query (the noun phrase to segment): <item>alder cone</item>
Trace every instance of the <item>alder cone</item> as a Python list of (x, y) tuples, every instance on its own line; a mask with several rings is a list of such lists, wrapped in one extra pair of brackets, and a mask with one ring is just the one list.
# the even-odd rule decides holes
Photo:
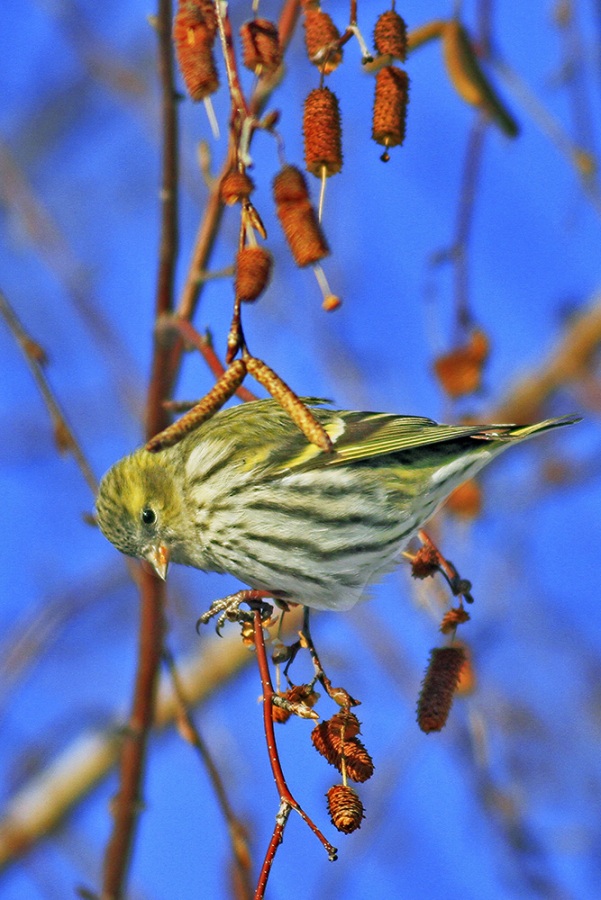
[(327, 793), (328, 809), (332, 823), (336, 829), (344, 833), (351, 833), (360, 827), (364, 814), (363, 805), (355, 790), (347, 785), (340, 784), (332, 786)]
[(403, 18), (393, 10), (387, 10), (377, 19), (374, 31), (374, 44), (378, 54), (391, 56), (401, 61), (406, 60), (407, 50), (407, 27)]
[(376, 143), (390, 147), (401, 145), (405, 139), (407, 106), (409, 101), (409, 77), (405, 71), (393, 66), (386, 66), (379, 71), (376, 76), (376, 87), (373, 114), (372, 137)]
[(243, 24), (240, 29), (243, 57), (243, 64), (246, 68), (259, 74), (271, 73), (277, 70), (281, 64), (283, 56), (277, 26), (271, 21), (261, 18), (256, 18)]
[(214, 4), (209, 0), (183, 0), (179, 5), (173, 24), (172, 33), (177, 61), (189, 95), (196, 102), (204, 99), (216, 91), (219, 85), (219, 78), (213, 53), (213, 46), (217, 29), (217, 22)]
[(273, 264), (273, 258), (270, 252), (264, 247), (258, 246), (254, 247), (245, 247), (238, 251), (236, 259), (236, 266), (235, 287), (236, 295), (242, 302), (254, 302), (265, 290), (270, 280)]
[(296, 166), (286, 165), (276, 176), (273, 183), (273, 192), (276, 205), (276, 212), (281, 224), (288, 244), (297, 265), (303, 267), (316, 263), (329, 254), (329, 248), (316, 214), (310, 201), (306, 181), (302, 172)]
[(340, 34), (330, 15), (319, 9), (311, 8), (305, 8), (304, 14), (305, 44), (309, 60), (325, 74), (329, 74), (336, 69), (342, 60), (342, 47), (336, 46), (340, 38)]
[(422, 685), (418, 703), (418, 723), (421, 730), (427, 733), (434, 731), (440, 731), (446, 723), (466, 657), (465, 649), (459, 645), (440, 648), (434, 648), (431, 652), (431, 656)]
[(320, 177), (325, 173), (328, 177), (341, 171), (342, 165), (341, 130), (340, 110), (337, 97), (328, 87), (320, 87), (310, 92), (305, 101), (303, 117), (303, 129), (305, 152), (305, 167), (313, 176)]

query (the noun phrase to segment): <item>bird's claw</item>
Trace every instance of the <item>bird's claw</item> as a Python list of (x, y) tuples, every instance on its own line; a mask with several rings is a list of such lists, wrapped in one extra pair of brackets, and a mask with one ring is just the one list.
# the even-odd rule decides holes
[[(273, 606), (265, 601), (264, 592), (253, 590), (243, 590), (236, 593), (214, 601), (206, 612), (201, 615), (196, 624), (196, 629), (198, 633), (201, 626), (206, 624), (212, 619), (217, 617), (216, 626), (216, 632), (220, 636), (226, 621), (237, 622), (241, 624), (254, 621), (254, 610), (260, 610), (262, 620), (269, 619), (273, 612)], [(249, 611), (239, 609), (242, 603), (246, 603), (251, 607)]]

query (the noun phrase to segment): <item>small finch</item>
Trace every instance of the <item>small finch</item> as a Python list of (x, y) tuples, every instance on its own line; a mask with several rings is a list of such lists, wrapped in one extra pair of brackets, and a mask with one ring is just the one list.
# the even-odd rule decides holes
[(97, 518), (102, 533), (123, 553), (149, 561), (159, 576), (165, 579), (169, 561), (233, 576), (253, 588), (267, 591), (274, 599), (300, 603), (316, 609), (349, 610), (365, 593), (367, 588), (399, 564), (401, 551), (456, 487), (473, 476), (506, 448), (548, 430), (577, 421), (577, 417), (554, 418), (532, 425), (440, 425), (427, 418), (325, 409), (319, 401), (307, 401), (333, 442), (332, 453), (312, 445), (276, 401), (266, 400), (239, 405), (219, 412), (178, 443), (155, 454), (141, 449), (117, 462), (102, 479), (97, 500)]

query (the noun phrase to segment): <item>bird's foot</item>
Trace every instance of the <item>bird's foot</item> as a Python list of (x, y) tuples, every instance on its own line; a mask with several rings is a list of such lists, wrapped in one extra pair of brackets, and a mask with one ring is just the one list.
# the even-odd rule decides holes
[[(216, 600), (212, 603), (210, 607), (197, 621), (196, 627), (197, 633), (201, 626), (206, 624), (212, 619), (217, 617), (216, 630), (219, 635), (227, 621), (236, 622), (242, 624), (252, 622), (254, 617), (254, 611), (259, 609), (262, 619), (269, 620), (273, 612), (273, 604), (266, 602), (266, 598), (272, 596), (265, 591), (246, 589)], [(241, 610), (240, 606), (244, 603), (249, 606), (249, 611)]]

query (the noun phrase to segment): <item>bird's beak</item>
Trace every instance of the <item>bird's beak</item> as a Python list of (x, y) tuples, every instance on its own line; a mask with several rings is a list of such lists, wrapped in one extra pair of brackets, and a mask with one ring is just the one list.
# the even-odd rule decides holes
[(159, 544), (154, 546), (146, 553), (145, 558), (151, 565), (158, 576), (164, 581), (166, 579), (169, 563), (169, 552), (167, 547), (163, 544)]

